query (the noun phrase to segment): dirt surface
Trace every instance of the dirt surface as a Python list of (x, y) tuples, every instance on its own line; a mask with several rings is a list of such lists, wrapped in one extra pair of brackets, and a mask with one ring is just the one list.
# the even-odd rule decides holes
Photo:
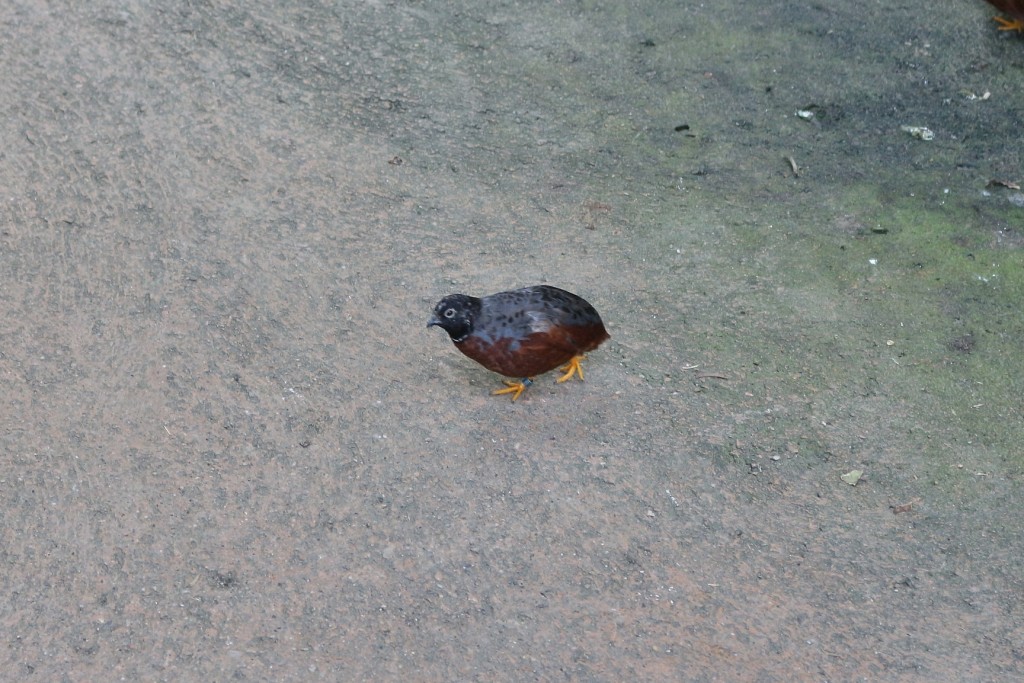
[[(1012, 681), (1024, 676), (1022, 469), (1024, 370), (1024, 212), (1022, 144), (1024, 37), (998, 32), (984, 2), (685, 2), (278, 2), (6, 2), (0, 12), (0, 190), (0, 288), (2, 678), (24, 681), (784, 681)], [(586, 361), (586, 381), (557, 385), (545, 375), (516, 403), (488, 395), (500, 379), (466, 359), (426, 320), (435, 301), (454, 291), (482, 294), (542, 282), (579, 292), (598, 307), (613, 337)], [(901, 126), (927, 126), (935, 139), (918, 138)]]

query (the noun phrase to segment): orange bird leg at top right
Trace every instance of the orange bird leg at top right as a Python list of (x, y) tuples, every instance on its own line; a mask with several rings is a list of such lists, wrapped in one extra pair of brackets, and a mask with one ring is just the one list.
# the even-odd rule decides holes
[(987, 0), (990, 4), (1011, 17), (1011, 19), (997, 16), (993, 18), (999, 25), (998, 30), (1003, 31), (1011, 31), (1024, 32), (1024, 0)]

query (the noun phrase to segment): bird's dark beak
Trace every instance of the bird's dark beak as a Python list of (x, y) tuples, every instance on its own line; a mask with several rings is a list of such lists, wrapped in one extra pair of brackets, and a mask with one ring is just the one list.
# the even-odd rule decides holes
[(428, 328), (432, 326), (438, 326), (442, 324), (440, 320), (435, 314), (428, 320), (427, 327)]

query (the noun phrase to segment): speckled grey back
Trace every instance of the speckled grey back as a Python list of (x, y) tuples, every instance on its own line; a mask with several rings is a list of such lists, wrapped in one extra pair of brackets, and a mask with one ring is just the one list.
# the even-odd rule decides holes
[(589, 326), (601, 322), (599, 314), (587, 301), (572, 293), (552, 286), (540, 285), (494, 294), (482, 298), (481, 318), (474, 330), (476, 334), (487, 337), (492, 341), (507, 337), (522, 338), (534, 333), (547, 331), (554, 323), (563, 326)]

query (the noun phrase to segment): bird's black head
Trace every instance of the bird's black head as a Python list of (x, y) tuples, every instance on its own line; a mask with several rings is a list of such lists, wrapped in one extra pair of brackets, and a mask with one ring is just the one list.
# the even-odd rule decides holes
[(454, 343), (460, 343), (473, 332), (475, 320), (479, 317), (481, 306), (480, 299), (462, 294), (453, 294), (442, 299), (434, 308), (434, 312), (426, 326), (438, 326), (447, 331)]

